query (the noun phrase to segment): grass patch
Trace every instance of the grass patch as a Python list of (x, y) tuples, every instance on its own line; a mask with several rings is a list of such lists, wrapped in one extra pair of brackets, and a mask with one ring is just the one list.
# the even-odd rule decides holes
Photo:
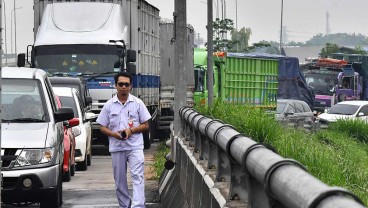
[(154, 171), (154, 176), (150, 179), (154, 180), (158, 180), (164, 169), (164, 165), (166, 161), (165, 157), (170, 151), (171, 150), (167, 147), (166, 146), (165, 141), (163, 141), (159, 143), (158, 146), (156, 153), (154, 155), (154, 163), (149, 167), (152, 168)]
[(330, 186), (337, 186), (346, 188), (355, 194), (367, 204), (368, 200), (368, 125), (361, 121), (352, 121), (342, 120), (332, 124), (328, 130), (321, 130), (315, 134), (307, 133), (301, 129), (291, 128), (278, 124), (273, 115), (267, 114), (263, 111), (257, 108), (220, 102), (216, 102), (212, 107), (195, 107), (199, 112), (207, 116), (221, 120), (225, 123), (233, 125), (238, 131), (260, 143), (267, 143), (277, 150), (278, 154), (285, 158), (292, 158), (303, 164), (311, 174)]

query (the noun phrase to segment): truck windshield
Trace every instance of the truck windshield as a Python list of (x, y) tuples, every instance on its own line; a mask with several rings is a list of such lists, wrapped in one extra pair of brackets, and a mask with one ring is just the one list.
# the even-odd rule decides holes
[(194, 91), (195, 90), (197, 92), (203, 92), (205, 90), (204, 85), (205, 87), (205, 82), (203, 81), (205, 81), (204, 77), (205, 75), (205, 71), (201, 68), (194, 68), (195, 87)]
[(91, 75), (114, 71), (114, 62), (119, 59), (116, 54), (117, 46), (113, 45), (54, 45), (50, 46), (35, 46), (35, 59), (34, 63), (35, 67), (43, 69), (50, 75), (70, 74), (73, 75)]
[(307, 73), (306, 72), (305, 77), (307, 84), (308, 85), (312, 88), (313, 88), (315, 94), (322, 95), (333, 95), (333, 89), (334, 87), (337, 83), (337, 75), (329, 74), (311, 73)]

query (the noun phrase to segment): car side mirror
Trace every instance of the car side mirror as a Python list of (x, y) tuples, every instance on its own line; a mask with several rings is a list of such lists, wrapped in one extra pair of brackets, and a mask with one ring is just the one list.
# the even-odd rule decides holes
[(366, 115), (362, 112), (359, 112), (358, 115), (358, 117), (361, 117)]
[(86, 112), (86, 120), (88, 121), (92, 120), (96, 118), (96, 114), (92, 112)]
[(74, 118), (74, 113), (72, 108), (68, 107), (63, 107), (59, 108), (54, 114), (55, 120), (57, 122), (68, 120)]
[(292, 115), (294, 115), (295, 112), (293, 111), (288, 111), (290, 112), (285, 112), (286, 117), (287, 116)]

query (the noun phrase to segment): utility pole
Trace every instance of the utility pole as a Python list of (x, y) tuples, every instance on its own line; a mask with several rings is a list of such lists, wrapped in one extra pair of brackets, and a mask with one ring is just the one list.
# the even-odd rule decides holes
[(213, 0), (208, 0), (207, 11), (208, 16), (207, 17), (207, 80), (208, 98), (208, 105), (212, 105), (213, 101), (213, 52)]
[(282, 43), (283, 29), (283, 0), (281, 0), (281, 19), (280, 34), (280, 56), (282, 53)]
[[(0, 58), (0, 151), (1, 149), (1, 132), (2, 132), (1, 128), (1, 124), (3, 116), (1, 100), (2, 89), (1, 85), (2, 79), (2, 55)], [(3, 7), (1, 0), (0, 2), (0, 24), (2, 21), (1, 17), (2, 15), (2, 5)], [(0, 156), (0, 175), (2, 175), (1, 168), (2, 170), (2, 164), (1, 153)], [(1, 176), (0, 179), (0, 183), (2, 187), (3, 182), (3, 178)], [(2, 37), (2, 35), (3, 31), (1, 29), (0, 31), (0, 37)], [(2, 53), (2, 42), (0, 45), (0, 50)], [(0, 201), (2, 201), (1, 198), (1, 187), (0, 190)], [(0, 208), (1, 208), (1, 204), (0, 203)], [(5, 10), (4, 13), (5, 15)]]
[[(238, 28), (238, 11), (237, 6), (238, 8), (237, 4), (237, 0), (235, 0), (236, 12), (236, 40), (238, 40), (238, 31), (239, 33)], [(239, 48), (238, 47), (239, 43), (236, 43), (237, 51), (238, 52), (239, 52)]]
[(17, 8), (15, 7), (16, 5), (16, 0), (14, 0), (14, 33), (15, 43), (15, 54), (17, 54), (17, 39), (16, 30), (17, 32), (16, 23), (16, 10)]
[(7, 33), (6, 18), (6, 14), (5, 10), (6, 12), (5, 5), (5, 0), (1, 1), (4, 3), (2, 4), (1, 9), (3, 6), (4, 10), (4, 34), (5, 38), (4, 43), (6, 57), (5, 60), (6, 66), (7, 64), (7, 54), (8, 56), (7, 47)]
[[(175, 60), (175, 76), (176, 74), (175, 86), (174, 93), (175, 91), (174, 100), (174, 136), (181, 136), (182, 132), (181, 120), (179, 114), (179, 109), (183, 106), (187, 106), (187, 65), (187, 47), (186, 45), (188, 41), (187, 38), (186, 2), (187, 0), (175, 0), (174, 23), (175, 30), (174, 35), (175, 46), (174, 49), (176, 55)], [(193, 71), (188, 72), (193, 74)]]

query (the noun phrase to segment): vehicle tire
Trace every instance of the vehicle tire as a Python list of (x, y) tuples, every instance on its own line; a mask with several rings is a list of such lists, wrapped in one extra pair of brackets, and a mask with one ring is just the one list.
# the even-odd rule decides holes
[(69, 165), (68, 170), (67, 172), (63, 174), (62, 181), (65, 182), (69, 182), (71, 179), (71, 167), (72, 169), (71, 164), (71, 156), (69, 156), (69, 160), (68, 164), (69, 162), (68, 167)]
[(61, 167), (58, 179), (57, 189), (50, 193), (50, 194), (46, 199), (40, 202), (40, 208), (59, 208), (62, 204), (62, 167)]
[(149, 149), (151, 145), (150, 134), (149, 130), (147, 131), (145, 131), (141, 134), (143, 134), (144, 145), (144, 149)]
[(92, 156), (91, 151), (87, 156), (87, 166), (90, 166), (91, 164)]
[(78, 162), (77, 165), (77, 170), (82, 171), (86, 171), (87, 169), (87, 155), (85, 152), (85, 160), (81, 162)]
[(71, 167), (71, 176), (74, 176), (75, 174), (76, 166), (74, 163)]

